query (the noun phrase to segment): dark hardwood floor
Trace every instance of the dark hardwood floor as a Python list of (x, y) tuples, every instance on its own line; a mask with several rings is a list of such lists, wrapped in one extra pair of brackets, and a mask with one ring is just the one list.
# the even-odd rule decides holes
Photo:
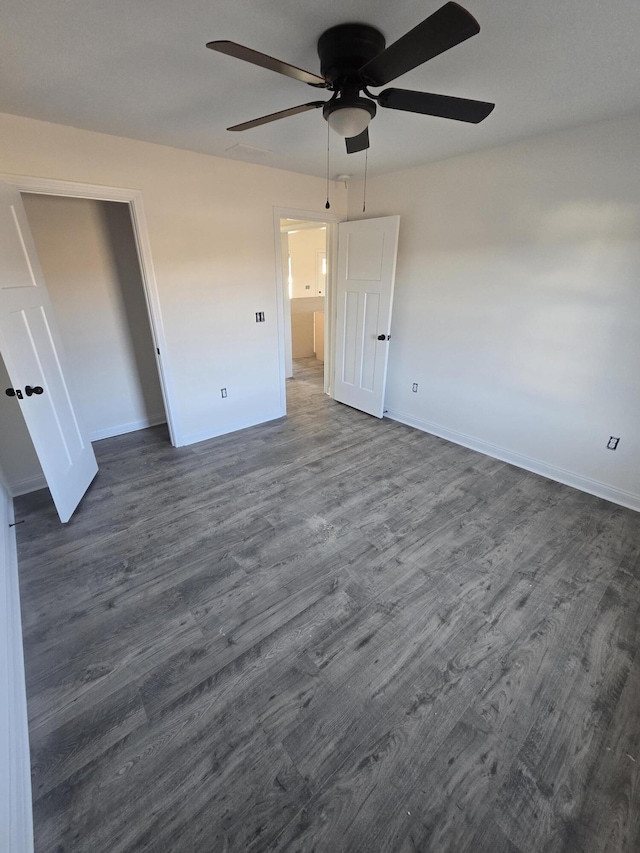
[(308, 360), (288, 384), (289, 417), (187, 448), (170, 448), (164, 427), (97, 442), (100, 473), (69, 525), (59, 525), (46, 491), (16, 500), (20, 567), (32, 758), (36, 851), (212, 853), (284, 851), (288, 853), (606, 853), (640, 851), (640, 515), (396, 423), (376, 420), (325, 398), (317, 365)]

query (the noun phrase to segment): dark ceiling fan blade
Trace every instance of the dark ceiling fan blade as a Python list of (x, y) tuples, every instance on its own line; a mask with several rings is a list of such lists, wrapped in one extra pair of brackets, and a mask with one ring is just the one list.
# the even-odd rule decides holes
[(392, 88), (382, 91), (378, 97), (378, 104), (382, 107), (441, 117), (471, 123), (478, 123), (485, 119), (494, 109), (495, 104), (481, 101), (401, 89)]
[(246, 130), (291, 116), (325, 106), (322, 100), (317, 102), (311, 102), (263, 116), (246, 122), (229, 127), (227, 131), (242, 131)]
[(473, 16), (457, 3), (448, 2), (438, 10), (367, 63), (360, 69), (360, 73), (369, 85), (376, 86), (385, 85), (398, 77), (478, 33), (481, 29)]
[(311, 85), (326, 88), (326, 83), (324, 78), (244, 46), (228, 40), (220, 40), (207, 43), (207, 48), (223, 53), (286, 76)]
[(368, 128), (366, 128), (362, 133), (357, 136), (348, 138), (345, 139), (346, 145), (347, 154), (356, 153), (370, 148)]

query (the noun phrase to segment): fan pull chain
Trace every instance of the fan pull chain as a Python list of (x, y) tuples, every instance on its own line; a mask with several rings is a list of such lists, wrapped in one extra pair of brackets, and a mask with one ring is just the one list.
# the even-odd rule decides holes
[(329, 182), (330, 160), (330, 127), (327, 121), (327, 149), (326, 172), (326, 190), (327, 198), (326, 202), (325, 207), (328, 211), (330, 209), (329, 192)]
[(366, 149), (365, 154), (365, 164), (364, 179), (363, 202), (363, 207), (362, 209), (363, 213), (366, 212), (366, 201), (367, 179), (368, 153), (368, 149)]

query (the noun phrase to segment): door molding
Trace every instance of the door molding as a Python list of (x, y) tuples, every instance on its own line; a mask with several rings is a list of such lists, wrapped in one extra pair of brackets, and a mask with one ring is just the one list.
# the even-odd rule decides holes
[(15, 521), (12, 501), (2, 479), (0, 480), (0, 713), (0, 847), (19, 853), (33, 853), (33, 832), (31, 780), (26, 696), (15, 531), (8, 526)]
[(173, 402), (175, 398), (174, 385), (168, 363), (168, 353), (164, 326), (160, 304), (142, 195), (140, 190), (105, 186), (38, 177), (7, 174), (0, 174), (0, 180), (15, 187), (21, 192), (67, 197), (84, 198), (100, 201), (114, 201), (129, 204), (134, 238), (137, 248), (140, 270), (152, 337), (154, 342), (156, 363), (171, 442), (174, 447), (182, 442), (177, 431), (173, 411)]
[(288, 304), (282, 270), (282, 257), (280, 227), (280, 218), (287, 218), (326, 223), (327, 227), (326, 241), (327, 263), (327, 275), (325, 301), (325, 355), (324, 390), (329, 396), (333, 395), (332, 382), (334, 363), (335, 319), (335, 285), (337, 266), (337, 225), (346, 218), (325, 212), (311, 211), (279, 207), (273, 207), (277, 310), (280, 388), (280, 403), (281, 415), (286, 415), (286, 370), (285, 366), (286, 328), (286, 308)]

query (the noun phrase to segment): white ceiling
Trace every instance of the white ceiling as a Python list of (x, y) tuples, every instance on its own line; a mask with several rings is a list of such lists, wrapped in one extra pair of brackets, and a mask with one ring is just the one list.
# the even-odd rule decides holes
[[(241, 133), (225, 132), (231, 124), (323, 97), (322, 91), (205, 48), (206, 41), (228, 38), (319, 74), (316, 40), (327, 27), (348, 21), (365, 22), (379, 27), (390, 44), (442, 5), (442, 0), (201, 0), (0, 0), (0, 111), (321, 176), (325, 174), (327, 131), (320, 109)], [(480, 34), (395, 81), (392, 85), (495, 102), (495, 110), (483, 124), (475, 125), (380, 109), (370, 128), (369, 174), (385, 172), (588, 122), (640, 111), (640, 1), (629, 0), (461, 0), (482, 26)], [(343, 141), (332, 133), (330, 175), (363, 173), (364, 154), (346, 155)]]

